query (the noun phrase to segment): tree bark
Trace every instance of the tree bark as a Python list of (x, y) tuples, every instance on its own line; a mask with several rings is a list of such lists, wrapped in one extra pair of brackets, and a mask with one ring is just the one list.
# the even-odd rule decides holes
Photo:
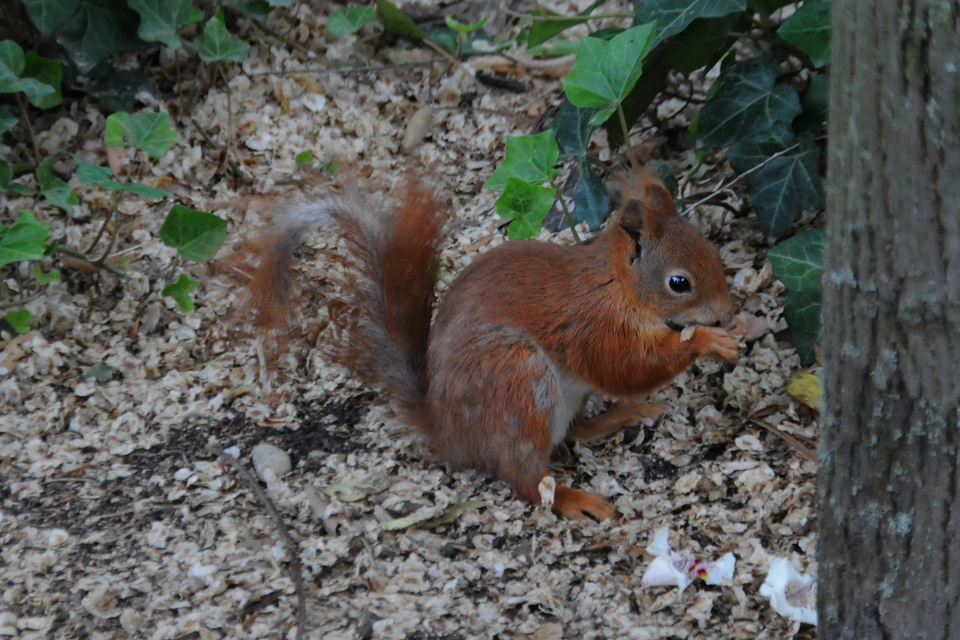
[(819, 637), (825, 639), (943, 639), (960, 637), (960, 287), (960, 7), (959, 2), (834, 0), (828, 176), (827, 266), (824, 276), (823, 366), (825, 403), (820, 446), (819, 501)]

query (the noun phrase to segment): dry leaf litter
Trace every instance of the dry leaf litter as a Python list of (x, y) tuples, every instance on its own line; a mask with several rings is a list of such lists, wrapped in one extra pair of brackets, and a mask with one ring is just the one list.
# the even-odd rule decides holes
[[(751, 415), (809, 444), (816, 440), (816, 422), (784, 392), (799, 363), (794, 348), (781, 339), (783, 286), (773, 278), (754, 219), (716, 207), (700, 207), (693, 218), (720, 248), (747, 343), (737, 366), (702, 360), (651, 398), (671, 406), (658, 424), (633, 427), (591, 446), (577, 444), (553, 467), (556, 478), (609, 497), (618, 507), (618, 518), (601, 523), (567, 521), (516, 500), (504, 483), (469, 473), (451, 473), (428, 459), (425, 448), (369, 390), (323, 360), (324, 307), (312, 300), (277, 368), (265, 380), (255, 342), (243, 330), (243, 293), (229, 276), (189, 262), (180, 267), (200, 283), (195, 312), (183, 314), (159, 291), (176, 273), (176, 254), (156, 236), (169, 204), (127, 197), (118, 248), (129, 261), (126, 280), (69, 271), (28, 307), (36, 318), (30, 334), (4, 338), (0, 360), (0, 638), (294, 638), (297, 604), (286, 552), (272, 520), (245, 483), (208, 450), (227, 450), (256, 471), (295, 540), (306, 583), (306, 638), (782, 638), (796, 634), (798, 626), (774, 613), (759, 592), (773, 557), (788, 558), (802, 573), (815, 574), (814, 464), (769, 431), (746, 420)], [(369, 61), (358, 37), (325, 38), (325, 18), (300, 5), (273, 12), (269, 27), (324, 55), (309, 59), (239, 21), (237, 29), (254, 44), (247, 62), (230, 72), (230, 93), (206, 80), (187, 116), (174, 89), (164, 101), (144, 96), (146, 108), (171, 113), (181, 141), (158, 162), (139, 158), (129, 149), (117, 160), (124, 173), (137, 164), (191, 207), (215, 212), (230, 221), (229, 243), (257, 234), (271, 203), (328, 183), (322, 167), (337, 159), (373, 188), (389, 191), (412, 165), (438, 185), (457, 217), (441, 266), (447, 282), (475, 256), (505, 242), (491, 192), (479, 189), (503, 156), (505, 136), (525, 134), (563, 100), (559, 80), (533, 72), (522, 77), (529, 90), (517, 95), (479, 86), (467, 71), (491, 64), (480, 58), (459, 69), (445, 63), (349, 75), (309, 74), (305, 70), (344, 61), (367, 64), (426, 60), (435, 54), (398, 44)], [(734, 553), (736, 574), (721, 586), (697, 581), (684, 590), (640, 584), (653, 556), (643, 551), (660, 528), (669, 529), (671, 549), (705, 561)], [(20, 209), (33, 209), (68, 246), (85, 247), (97, 232), (109, 196), (73, 181), (83, 200), (69, 217), (45, 204), (7, 195), (0, 203), (6, 225)], [(90, 163), (105, 164), (104, 115), (93, 103), (75, 103), (39, 136), (44, 153), (73, 150)], [(645, 122), (681, 129), (696, 113), (680, 100), (666, 99)], [(657, 153), (681, 177), (697, 164), (692, 150), (668, 144)], [(318, 236), (300, 264), (304, 280), (323, 279), (327, 266), (310, 258), (337, 239)], [(726, 177), (721, 166), (710, 165), (683, 185), (686, 193), (714, 190)], [(219, 157), (232, 125), (237, 170), (249, 183), (226, 178)], [(85, 375), (97, 363), (113, 368), (107, 382)], [(294, 156), (307, 149), (317, 158), (309, 168), (297, 165)], [(595, 152), (610, 160), (602, 134), (595, 135)], [(544, 234), (546, 241), (571, 242), (570, 233)], [(216, 143), (212, 148), (190, 122), (192, 117)], [(176, 63), (165, 49), (159, 59), (167, 71)], [(72, 167), (62, 154), (54, 166)]]

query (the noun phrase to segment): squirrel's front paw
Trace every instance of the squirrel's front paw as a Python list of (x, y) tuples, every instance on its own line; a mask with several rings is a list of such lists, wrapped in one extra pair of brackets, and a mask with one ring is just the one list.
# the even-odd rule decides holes
[(724, 328), (698, 326), (696, 330), (697, 352), (702, 355), (724, 360), (735, 364), (739, 358), (739, 346), (735, 338)]

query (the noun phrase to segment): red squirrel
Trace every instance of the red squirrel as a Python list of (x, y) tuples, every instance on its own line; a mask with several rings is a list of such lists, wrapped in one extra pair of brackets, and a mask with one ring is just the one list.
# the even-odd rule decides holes
[[(667, 383), (701, 355), (736, 362), (739, 353), (735, 339), (722, 327), (732, 318), (733, 308), (719, 253), (690, 222), (679, 216), (668, 190), (656, 179), (642, 173), (621, 179), (624, 203), (618, 217), (588, 245), (568, 246), (531, 240), (509, 242), (478, 257), (457, 276), (433, 318), (437, 264), (447, 216), (432, 189), (408, 181), (398, 207), (375, 209), (357, 195), (334, 196), (291, 208), (279, 221), (280, 232), (260, 250), (260, 263), (250, 284), (258, 320), (268, 325), (289, 305), (292, 254), (308, 234), (331, 222), (339, 226), (354, 274), (345, 300), (355, 313), (345, 344), (335, 349), (339, 361), (369, 385), (386, 390), (399, 417), (426, 435), (433, 453), (455, 469), (471, 468), (506, 480), (519, 498), (539, 506), (552, 449), (566, 438), (591, 439), (608, 435), (644, 416), (659, 417), (663, 407), (638, 400)], [(551, 507), (566, 517), (605, 519), (613, 515), (613, 506), (601, 496), (557, 484)], [(590, 420), (581, 413), (591, 391), (621, 399), (619, 405)]]

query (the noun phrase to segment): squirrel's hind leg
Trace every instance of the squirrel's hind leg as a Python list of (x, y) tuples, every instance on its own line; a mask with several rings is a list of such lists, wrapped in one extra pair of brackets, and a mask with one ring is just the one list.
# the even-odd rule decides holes
[(634, 400), (619, 401), (615, 406), (589, 420), (581, 416), (577, 418), (571, 426), (568, 435), (578, 440), (587, 441), (601, 438), (617, 432), (624, 427), (636, 423), (643, 418), (657, 419), (663, 414), (667, 407), (665, 403), (651, 403)]
[[(542, 348), (535, 341), (516, 329), (486, 330), (457, 345), (448, 358), (437, 357), (432, 363), (428, 402), (431, 419), (430, 435), (435, 452), (457, 468), (471, 467), (497, 475), (511, 486), (518, 498), (536, 505), (542, 504), (539, 486), (547, 471), (551, 451), (557, 439), (562, 439), (574, 404), (580, 404), (561, 397), (565, 390), (564, 379)], [(614, 514), (612, 505), (600, 496), (559, 485), (555, 488), (552, 508), (568, 518), (605, 520)]]

